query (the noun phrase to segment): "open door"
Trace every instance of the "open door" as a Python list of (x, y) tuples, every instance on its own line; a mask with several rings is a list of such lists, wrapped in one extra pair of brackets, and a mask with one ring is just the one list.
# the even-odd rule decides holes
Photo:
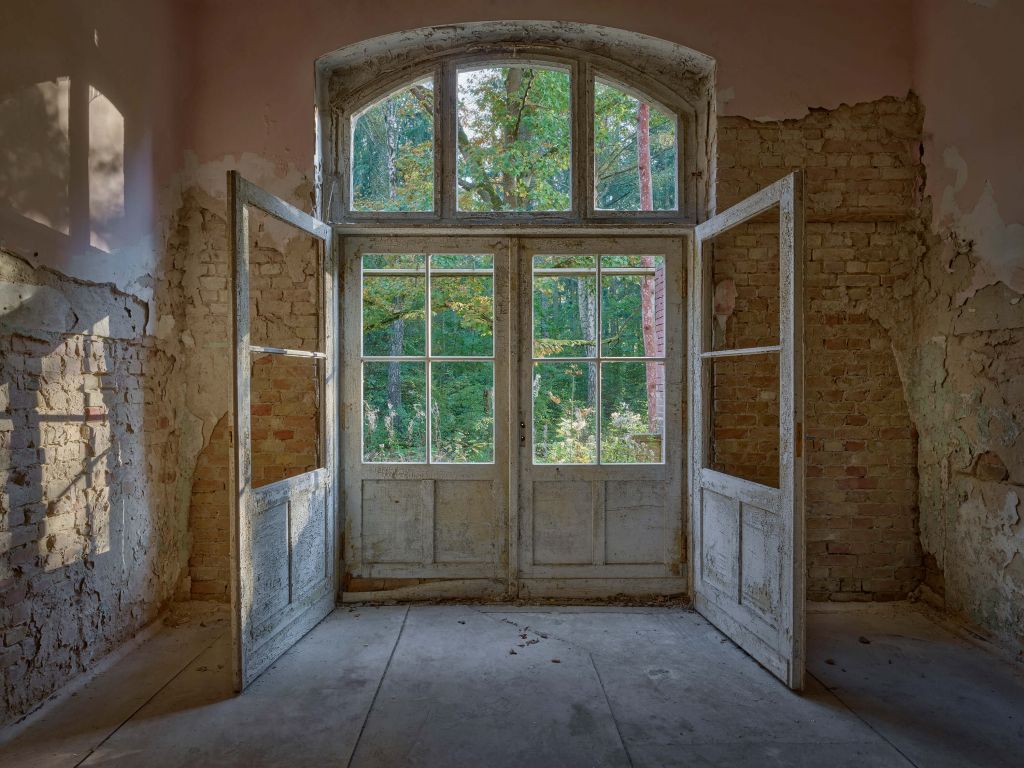
[[(228, 206), (230, 210), (233, 287), (234, 371), (232, 477), (233, 485), (230, 535), (234, 668), (235, 690), (241, 691), (334, 608), (337, 591), (335, 516), (336, 500), (337, 282), (337, 269), (330, 227), (257, 187), (233, 171), (228, 173)], [(260, 233), (273, 227), (291, 261), (302, 255), (304, 267), (267, 263), (274, 249), (251, 243), (250, 223), (259, 216)], [(283, 468), (281, 457), (289, 457), (290, 465)], [(296, 239), (307, 248), (295, 248)]]
[(793, 173), (697, 227), (690, 271), (690, 506), (693, 590), (696, 610), (792, 689), (802, 689), (804, 674), (805, 600), (804, 569), (805, 554), (802, 437), (802, 257), (803, 213), (801, 175)]

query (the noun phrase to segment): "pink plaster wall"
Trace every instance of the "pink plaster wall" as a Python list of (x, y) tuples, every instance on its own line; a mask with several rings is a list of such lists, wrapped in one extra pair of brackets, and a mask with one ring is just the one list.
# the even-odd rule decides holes
[(829, 2), (726, 0), (519, 0), (436, 0), (432, 2), (305, 0), (275, 3), (220, 0), (189, 4), (189, 27), (194, 31), (195, 71), (203, 74), (195, 80), (189, 108), (193, 126), (187, 144), (204, 161), (249, 151), (275, 162), (309, 169), (313, 152), (313, 61), (319, 56), (349, 44), (393, 32), (425, 26), (467, 21), (520, 19), (578, 21), (632, 30), (680, 43), (717, 58), (723, 114), (778, 118), (801, 116), (812, 106), (833, 107), (908, 92), (911, 74), (911, 0), (833, 0)]
[(963, 212), (974, 209), (986, 183), (990, 184), (1004, 221), (1024, 223), (1024, 50), (1024, 3), (1019, 0), (915, 0), (913, 85), (925, 104), (925, 159), (928, 170), (927, 190), (938, 207), (946, 189), (956, 184), (956, 170), (946, 167), (945, 154), (953, 148), (967, 165), (966, 183), (955, 193), (955, 203)]
[[(182, 85), (191, 75), (191, 57), (184, 45), (179, 24), (182, 18), (175, 0), (36, 0), (17, 2), (0, 2), (0, 102), (8, 102), (0, 117), (0, 243), (74, 277), (126, 286), (151, 271), (155, 263), (154, 230), (160, 192), (180, 166), (183, 149)], [(81, 123), (88, 109), (88, 89), (91, 85), (108, 100), (123, 122), (123, 175), (123, 188), (108, 190), (123, 199), (123, 212), (103, 222), (105, 248), (91, 246), (88, 178), (90, 147), (88, 121)], [(71, 137), (66, 146), (55, 146), (53, 118), (31, 100), (34, 86), (65, 77), (83, 96), (86, 109), (71, 112)], [(30, 205), (35, 219), (18, 214), (26, 208), (24, 187), (34, 185)], [(41, 218), (55, 223), (48, 227), (38, 223)]]

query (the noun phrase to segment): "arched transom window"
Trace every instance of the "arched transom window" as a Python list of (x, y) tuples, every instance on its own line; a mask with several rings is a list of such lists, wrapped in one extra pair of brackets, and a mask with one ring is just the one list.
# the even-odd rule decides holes
[(321, 64), (321, 108), (329, 111), (326, 139), (321, 141), (323, 211), (334, 222), (382, 221), (463, 224), (528, 221), (547, 223), (628, 222), (694, 223), (697, 215), (706, 136), (699, 126), (700, 109), (693, 107), (693, 94), (634, 69), (621, 60), (572, 47), (514, 41), (454, 46), (440, 53), (434, 48), (367, 62), (364, 66)]

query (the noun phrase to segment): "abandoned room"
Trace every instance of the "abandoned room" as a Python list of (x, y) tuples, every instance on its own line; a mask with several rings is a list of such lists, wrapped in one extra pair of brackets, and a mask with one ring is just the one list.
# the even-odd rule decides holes
[(1024, 765), (1024, 301), (1024, 3), (1019, 0), (516, 0), (3, 0), (0, 28), (0, 765), (20, 768), (242, 766), (463, 767), (866, 766), (977, 768)]

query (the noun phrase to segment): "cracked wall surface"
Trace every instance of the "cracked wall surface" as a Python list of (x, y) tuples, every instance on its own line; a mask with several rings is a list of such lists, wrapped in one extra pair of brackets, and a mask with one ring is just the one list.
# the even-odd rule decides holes
[(5, 702), (0, 721), (17, 716), (153, 619), (179, 589), (188, 548), (186, 518), (179, 512), (183, 488), (176, 471), (180, 439), (174, 405), (182, 393), (174, 356), (144, 332), (146, 304), (111, 287), (72, 281), (52, 272), (36, 269), (10, 252), (0, 251), (0, 504), (0, 668)]
[(927, 170), (919, 261), (913, 277), (914, 322), (907, 327), (903, 355), (909, 402), (919, 432), (920, 516), (921, 540), (928, 568), (924, 594), (978, 631), (1019, 654), (1024, 653), (1024, 297), (1024, 153), (1020, 139), (1024, 116), (1024, 101), (1019, 80), (1019, 38), (1024, 25), (1024, 5), (1003, 0), (983, 4), (942, 0), (917, 5), (915, 82), (926, 108), (922, 149)]
[[(909, 277), (917, 254), (918, 189), (922, 171), (919, 150), (922, 110), (914, 95), (816, 111), (801, 119), (768, 122), (736, 117), (719, 117), (718, 200), (727, 207), (797, 167), (805, 173), (804, 321), (806, 490), (808, 598), (818, 600), (851, 601), (903, 599), (919, 585), (923, 572), (917, 525), (916, 433), (906, 404), (895, 352), (898, 327), (910, 316)], [(736, 313), (752, 344), (772, 343), (764, 317), (751, 310), (750, 298), (777, 289), (777, 224), (752, 222), (728, 233), (715, 279), (732, 281)], [(731, 376), (753, 382), (772, 375), (755, 361)], [(765, 399), (740, 398), (752, 418), (763, 420)], [(775, 427), (761, 423), (747, 435), (769, 446)], [(764, 470), (764, 462), (747, 461), (752, 471)]]
[[(0, 167), (0, 630), (5, 704), (0, 720), (20, 715), (148, 622), (173, 595), (223, 596), (226, 587), (228, 411), (231, 381), (225, 172), (229, 167), (307, 211), (313, 191), (313, 60), (332, 49), (402, 28), (505, 17), (573, 19), (654, 34), (716, 57), (719, 89), (719, 209), (799, 166), (807, 170), (808, 398), (809, 585), (811, 597), (845, 600), (890, 599), (916, 589), (1011, 648), (1021, 648), (1024, 619), (1024, 533), (1022, 523), (1022, 244), (1024, 197), (1019, 127), (1022, 123), (1016, 37), (1024, 26), (1020, 5), (1004, 0), (980, 5), (961, 0), (872, 0), (810, 7), (798, 0), (762, 4), (701, 2), (620, 4), (581, 2), (500, 4), (444, 0), (421, 7), (388, 2), (368, 14), (354, 4), (207, 2), (83, 3), (41, 0), (0, 10), (0, 137), (27, 136), (29, 150)], [(90, 164), (76, 149), (90, 134), (77, 109), (108, 101), (123, 119), (121, 153), (104, 154), (105, 184), (90, 183)], [(118, 139), (116, 118), (104, 135)]]
[(175, 3), (91, 3), (40, 0), (32, 3), (6, 3), (0, 12), (0, 332), (0, 723), (18, 717), (155, 619), (171, 599), (188, 595), (187, 505), (196, 451), (193, 422), (183, 415), (180, 292), (165, 261), (166, 228), (176, 204), (173, 178), (181, 158), (179, 103), (188, 41), (177, 36)]

